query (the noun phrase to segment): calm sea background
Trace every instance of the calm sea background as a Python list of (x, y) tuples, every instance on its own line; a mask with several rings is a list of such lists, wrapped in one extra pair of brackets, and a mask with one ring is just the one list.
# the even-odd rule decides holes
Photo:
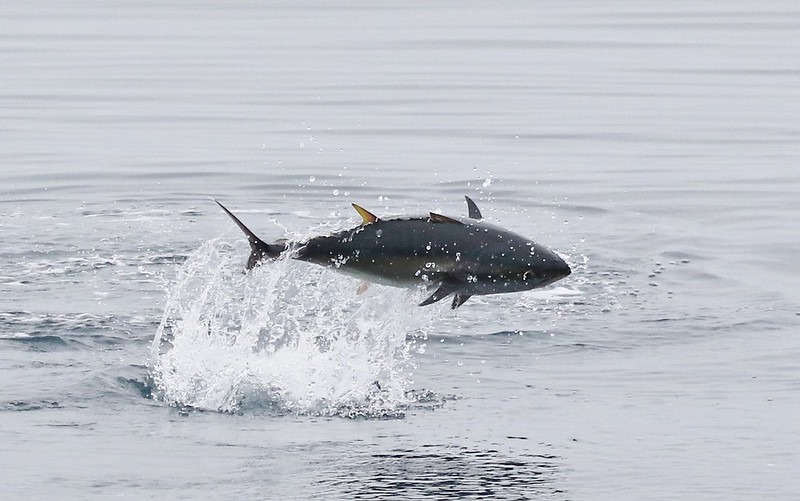
[[(0, 18), (0, 493), (2, 499), (216, 499), (233, 496), (260, 499), (796, 499), (800, 493), (800, 231), (800, 6), (792, 1), (560, 2), (60, 2), (4, 2)], [(376, 286), (357, 296), (358, 281), (305, 263), (280, 261), (243, 275), (248, 245), (210, 197), (224, 202), (266, 240), (301, 238), (358, 224), (352, 201), (380, 215), (425, 213), (466, 214), (463, 195), (474, 198), (488, 219), (556, 250), (574, 266), (571, 277), (545, 290), (472, 299), (455, 313), (445, 304), (416, 308), (424, 293)]]

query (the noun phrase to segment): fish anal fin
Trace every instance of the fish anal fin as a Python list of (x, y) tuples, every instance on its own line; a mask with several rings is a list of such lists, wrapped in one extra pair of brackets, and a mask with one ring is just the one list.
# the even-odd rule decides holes
[(363, 224), (375, 223), (379, 221), (379, 218), (367, 210), (357, 204), (353, 203), (352, 205), (354, 208), (363, 219)]
[(478, 220), (482, 219), (482, 215), (481, 212), (473, 200), (469, 196), (465, 196), (468, 208), (468, 214), (470, 218)]
[(460, 289), (463, 285), (463, 283), (457, 280), (448, 278), (448, 279), (443, 280), (435, 292), (430, 295), (429, 297), (419, 304), (419, 306), (425, 306), (437, 302)]
[(461, 222), (457, 220), (450, 217), (435, 213), (431, 212), (429, 217), (430, 222), (439, 223), (462, 224)]
[(456, 293), (453, 298), (453, 300), (451, 306), (452, 310), (457, 308), (466, 302), (471, 296), (471, 295), (466, 294), (462, 294)]

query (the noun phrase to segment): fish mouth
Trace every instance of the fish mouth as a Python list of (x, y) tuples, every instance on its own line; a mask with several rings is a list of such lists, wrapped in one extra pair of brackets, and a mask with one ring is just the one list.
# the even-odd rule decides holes
[(563, 259), (556, 255), (554, 255), (542, 263), (531, 263), (529, 269), (524, 272), (523, 279), (526, 280), (533, 278), (537, 275), (537, 267), (545, 275), (549, 278), (554, 277), (563, 278), (571, 274), (572, 271), (570, 267)]

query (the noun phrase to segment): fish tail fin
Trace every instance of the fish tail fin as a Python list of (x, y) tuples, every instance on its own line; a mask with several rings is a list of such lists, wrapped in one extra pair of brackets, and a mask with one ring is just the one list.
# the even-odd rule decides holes
[(268, 244), (258, 237), (248, 228), (231, 212), (223, 205), (219, 201), (214, 200), (246, 235), (251, 248), (251, 252), (245, 268), (249, 270), (256, 266), (265, 258), (269, 258), (274, 259), (279, 257), (286, 249), (286, 245), (274, 244)]

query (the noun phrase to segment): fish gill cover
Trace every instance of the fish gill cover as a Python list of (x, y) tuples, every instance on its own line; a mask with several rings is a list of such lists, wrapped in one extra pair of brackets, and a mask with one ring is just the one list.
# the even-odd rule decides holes
[(155, 397), (177, 407), (228, 412), (256, 411), (353, 417), (400, 417), (411, 404), (428, 402), (429, 397), (411, 389), (414, 366), (411, 356), (416, 347), (416, 339), (425, 339), (438, 311), (414, 307), (408, 291), (375, 285), (362, 296), (356, 296), (356, 282), (331, 270), (282, 257), (243, 274), (244, 241), (231, 245), (217, 238), (203, 245), (179, 268), (175, 280), (168, 285), (165, 311), (151, 348), (150, 365)]

